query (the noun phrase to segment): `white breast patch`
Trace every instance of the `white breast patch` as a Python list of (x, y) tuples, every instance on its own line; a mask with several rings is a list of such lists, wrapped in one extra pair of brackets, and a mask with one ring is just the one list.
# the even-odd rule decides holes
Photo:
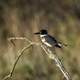
[(46, 42), (45, 38), (41, 37), (41, 39), (42, 43), (43, 43), (49, 47), (52, 47), (52, 45)]
[(52, 47), (52, 45), (48, 44), (50, 43), (44, 42), (43, 43), (49, 47)]

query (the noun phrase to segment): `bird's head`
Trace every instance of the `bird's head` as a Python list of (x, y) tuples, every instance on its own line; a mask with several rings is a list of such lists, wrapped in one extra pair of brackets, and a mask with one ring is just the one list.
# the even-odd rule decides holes
[(38, 32), (34, 33), (36, 35), (41, 35), (39, 34), (44, 35), (48, 34), (47, 30), (43, 29)]

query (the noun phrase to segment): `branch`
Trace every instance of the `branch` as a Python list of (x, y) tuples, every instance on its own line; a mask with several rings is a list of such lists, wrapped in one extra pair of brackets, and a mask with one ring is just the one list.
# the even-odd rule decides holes
[(63, 65), (56, 54), (53, 54), (51, 50), (45, 46), (43, 45), (41, 45), (42, 48), (49, 57), (50, 59), (54, 60), (56, 64), (63, 74), (66, 79), (67, 80), (71, 80), (71, 78), (69, 74), (65, 69)]
[[(22, 51), (21, 49), (18, 53), (19, 54), (15, 62), (14, 63), (13, 67), (10, 73), (10, 74), (3, 78), (3, 80), (7, 80), (8, 78), (11, 79), (16, 66), (18, 61), (19, 61), (20, 57), (22, 56), (24, 51), (29, 48), (33, 45), (42, 45), (39, 43), (33, 42), (28, 39), (24, 37), (11, 37), (7, 39), (10, 41), (15, 40), (19, 40), (17, 39), (21, 40), (25, 40), (29, 42), (30, 44), (27, 46), (23, 48), (22, 47)], [(12, 43), (13, 43), (13, 42), (12, 41)]]
[(53, 53), (49, 48), (40, 43), (33, 42), (28, 39), (25, 37), (12, 37), (8, 38), (9, 41), (14, 40), (19, 40), (17, 39), (21, 40), (25, 40), (29, 42), (30, 44), (22, 49), (21, 51), (20, 49), (19, 55), (15, 62), (11, 71), (9, 75), (4, 78), (3, 80), (5, 80), (12, 77), (14, 71), (17, 63), (19, 59), (23, 54), (24, 51), (33, 45), (37, 45), (41, 46), (41, 47), (49, 57), (50, 59), (54, 60), (56, 64), (59, 68), (63, 74), (66, 79), (67, 80), (71, 80), (71, 78), (69, 74), (65, 69), (61, 62), (56, 54), (55, 49), (54, 47), (54, 55)]
[(14, 40), (25, 40), (30, 43), (31, 43), (33, 42), (28, 39), (29, 38), (23, 37), (12, 37), (8, 38), (9, 41)]
[(13, 67), (9, 75), (4, 78), (3, 80), (5, 80), (12, 77), (14, 71), (17, 63), (20, 58), (23, 54), (24, 51), (32, 46), (32, 44), (29, 44), (29, 45), (25, 47), (21, 50), (19, 52), (19, 56), (18, 57), (14, 63)]

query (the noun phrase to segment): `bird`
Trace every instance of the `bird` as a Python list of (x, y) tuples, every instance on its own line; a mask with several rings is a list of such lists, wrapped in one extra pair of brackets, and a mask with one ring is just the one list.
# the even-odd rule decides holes
[(44, 44), (48, 47), (54, 47), (59, 48), (63, 48), (63, 45), (67, 46), (65, 45), (67, 44), (64, 44), (59, 41), (54, 37), (48, 34), (48, 31), (45, 29), (43, 29), (38, 32), (34, 33), (35, 35), (39, 35), (42, 42)]

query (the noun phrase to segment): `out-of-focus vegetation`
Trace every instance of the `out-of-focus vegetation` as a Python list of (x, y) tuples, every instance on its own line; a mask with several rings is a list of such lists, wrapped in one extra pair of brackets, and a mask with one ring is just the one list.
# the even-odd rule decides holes
[[(67, 71), (70, 72), (71, 76), (72, 76), (72, 80), (80, 80), (80, 0), (39, 0), (0, 0), (0, 80), (5, 77), (9, 73), (12, 68), (14, 62), (18, 55), (18, 51), (28, 44), (27, 42), (20, 40), (16, 40), (14, 41), (16, 46), (14, 46), (10, 43), (7, 41), (8, 37), (15, 36), (23, 36), (27, 37), (31, 40), (36, 41), (40, 41), (38, 40), (40, 39), (33, 35), (33, 33), (41, 29), (47, 29), (51, 35), (55, 36), (55, 37), (63, 42), (68, 44), (69, 46), (64, 48), (64, 51), (63, 51), (56, 49), (56, 51), (63, 63)], [(24, 52), (24, 54), (20, 59), (17, 64), (16, 68), (13, 75), (13, 80), (63, 80), (63, 76), (62, 74), (52, 61), (48, 59), (48, 58), (39, 46), (34, 46)]]

